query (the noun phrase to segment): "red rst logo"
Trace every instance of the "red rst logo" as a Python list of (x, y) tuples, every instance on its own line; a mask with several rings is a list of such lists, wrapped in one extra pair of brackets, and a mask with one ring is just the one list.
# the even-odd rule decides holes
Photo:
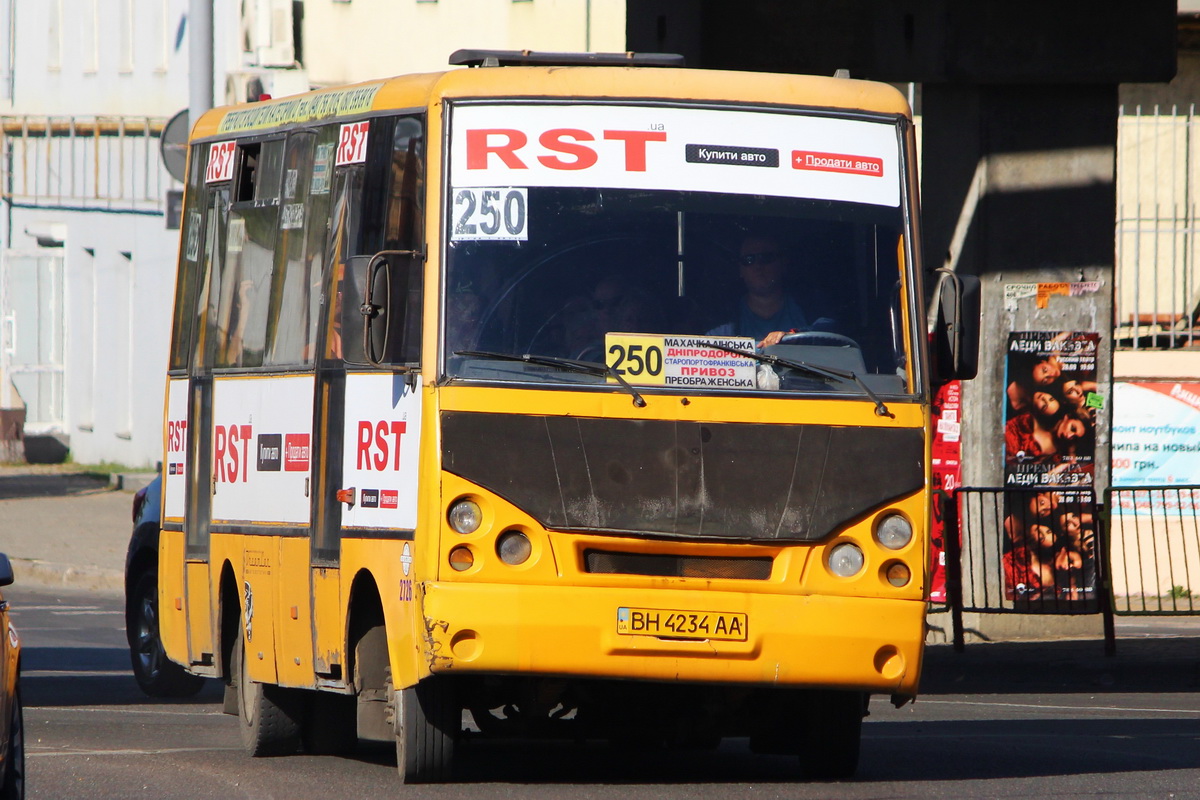
[(400, 470), (400, 461), (401, 439), (406, 430), (407, 421), (359, 421), (358, 427), (357, 470), (387, 470), (391, 461), (391, 470), (396, 471)]
[(206, 183), (220, 182), (229, 180), (232, 178), (236, 148), (235, 141), (213, 143), (210, 148), (205, 177)]
[[(466, 152), (466, 169), (471, 170), (484, 170), (498, 165), (492, 156), (509, 169), (529, 169), (525, 159), (533, 158), (544, 167), (557, 170), (581, 170), (590, 168), (598, 162), (604, 150), (584, 143), (596, 141), (597, 137), (586, 130), (571, 128), (558, 128), (545, 131), (536, 138), (542, 152), (517, 153), (527, 148), (530, 136), (521, 130), (502, 128), (470, 129), (465, 132)], [(647, 144), (651, 142), (666, 142), (667, 134), (662, 131), (640, 131), (604, 130), (599, 138), (603, 140), (623, 142), (625, 172), (646, 172)]]
[(308, 433), (302, 434), (286, 434), (284, 440), (284, 461), (283, 466), (285, 471), (307, 471), (310, 466), (310, 437)]
[(214, 478), (215, 482), (248, 482), (249, 461), (248, 450), (253, 434), (252, 425), (231, 425), (227, 426), (217, 425), (214, 431), (214, 449), (213, 458), (215, 467)]
[(167, 434), (167, 448), (169, 453), (184, 452), (186, 445), (186, 436), (187, 424), (186, 420), (172, 420), (168, 421)]
[(369, 127), (368, 120), (354, 123), (343, 124), (340, 129), (340, 133), (336, 155), (336, 166), (364, 162), (366, 158), (366, 151)]

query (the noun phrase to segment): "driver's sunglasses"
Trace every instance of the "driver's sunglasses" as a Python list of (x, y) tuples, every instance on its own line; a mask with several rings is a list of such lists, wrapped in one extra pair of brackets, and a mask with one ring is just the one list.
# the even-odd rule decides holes
[(738, 264), (744, 266), (764, 265), (776, 263), (782, 259), (784, 254), (780, 251), (767, 251), (767, 252), (744, 254), (738, 258)]

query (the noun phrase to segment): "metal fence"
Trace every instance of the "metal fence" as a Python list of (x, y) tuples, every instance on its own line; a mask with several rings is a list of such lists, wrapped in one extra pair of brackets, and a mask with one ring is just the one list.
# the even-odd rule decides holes
[(1090, 489), (1051, 488), (1017, 489), (964, 487), (941, 497), (946, 533), (947, 600), (952, 619), (955, 648), (963, 648), (963, 612), (1035, 614), (1102, 614), (1107, 650), (1114, 650), (1114, 615), (1200, 615), (1200, 485), (1110, 488), (1100, 504)]
[(1106, 650), (1113, 650), (1114, 640), (1103, 518), (1094, 493), (1089, 489), (1057, 488), (993, 488), (963, 487), (944, 497), (943, 513), (946, 525), (947, 600), (951, 614), (955, 649), (962, 649), (964, 640), (963, 612), (1014, 614), (1104, 614)]
[(73, 208), (139, 213), (163, 213), (167, 189), (179, 187), (161, 164), (160, 139), (166, 120), (158, 117), (56, 117), (0, 116), (0, 196), (14, 205)]
[(1115, 344), (1119, 348), (1168, 348), (1200, 346), (1200, 256), (1198, 252), (1200, 178), (1200, 130), (1195, 105), (1154, 105), (1121, 105), (1118, 120), (1116, 251), (1117, 263), (1114, 321)]
[(1099, 611), (1100, 580), (1103, 570), (1097, 547), (1098, 512), (1094, 493), (1086, 489), (1007, 489), (966, 487), (956, 491), (958, 503), (956, 513), (960, 534), (961, 606), (964, 611), (1011, 613), (1089, 614)]
[(1113, 488), (1106, 493), (1105, 507), (1109, 510), (1109, 529), (1112, 595), (1113, 608), (1117, 614), (1140, 615), (1182, 615), (1200, 613), (1200, 486), (1162, 486), (1151, 487)]

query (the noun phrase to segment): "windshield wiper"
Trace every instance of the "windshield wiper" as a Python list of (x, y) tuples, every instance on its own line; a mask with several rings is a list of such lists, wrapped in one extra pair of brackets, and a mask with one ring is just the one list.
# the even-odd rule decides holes
[(768, 354), (734, 348), (711, 342), (710, 347), (750, 358), (758, 362), (773, 365), (778, 365), (794, 369), (827, 379), (853, 380), (874, 403), (876, 416), (893, 417), (882, 400), (869, 387), (855, 371), (844, 371)]
[(638, 407), (646, 407), (646, 402), (640, 394), (615, 368), (603, 363), (577, 360), (554, 356), (530, 354), (513, 354), (490, 351), (461, 350), (453, 353), (458, 356), (476, 357), (528, 363), (543, 366), (553, 367), (573, 372), (598, 376), (611, 375), (633, 398), (633, 404)]

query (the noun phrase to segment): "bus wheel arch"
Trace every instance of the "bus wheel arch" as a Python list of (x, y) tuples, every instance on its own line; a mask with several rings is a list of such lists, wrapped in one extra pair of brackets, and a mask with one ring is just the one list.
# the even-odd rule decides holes
[[(217, 609), (218, 616), (216, 629), (218, 633), (217, 649), (220, 654), (220, 674), (226, 682), (227, 686), (232, 686), (236, 691), (236, 678), (231, 671), (234, 642), (239, 634), (242, 609), (237, 581), (232, 564), (227, 559), (222, 566), (219, 584), (219, 595)], [(227, 692), (225, 713), (236, 713), (236, 705), (231, 711)]]
[(352, 581), (346, 624), (347, 644), (345, 651), (347, 656), (346, 675), (355, 692), (358, 737), (365, 740), (387, 742), (391, 738), (386, 709), (386, 680), (389, 663), (386, 631), (380, 594), (373, 576), (365, 570), (360, 570)]
[(350, 662), (349, 669), (356, 695), (357, 731), (359, 739), (394, 743), (401, 780), (406, 783), (443, 782), (451, 777), (455, 741), (461, 729), (461, 707), (456, 703), (451, 679), (440, 676), (429, 676), (412, 686), (404, 687), (393, 680), (387, 630), (378, 588), (372, 576), (364, 570), (356, 575), (352, 587), (347, 626)]
[(251, 756), (274, 756), (291, 754), (298, 751), (304, 714), (304, 696), (301, 692), (250, 680), (248, 676), (244, 613), (241, 592), (231, 563), (227, 561), (222, 565), (219, 594), (218, 616), (220, 636), (218, 644), (226, 687), (223, 711), (239, 717), (241, 738), (244, 747)]

